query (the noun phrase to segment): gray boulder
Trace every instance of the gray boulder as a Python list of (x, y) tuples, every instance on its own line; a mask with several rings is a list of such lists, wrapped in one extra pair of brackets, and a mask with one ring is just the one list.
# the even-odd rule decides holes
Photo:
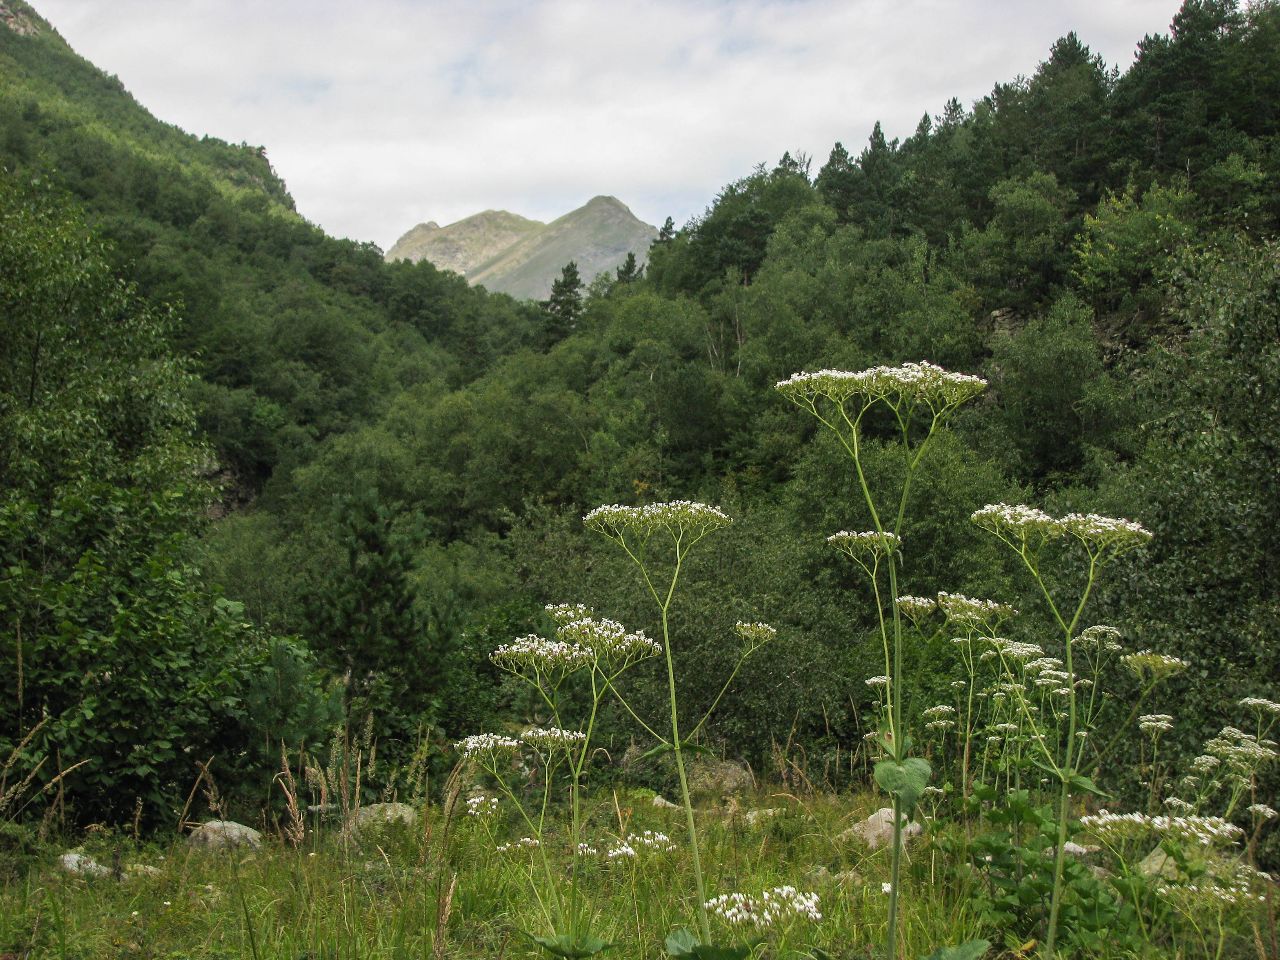
[(78, 851), (70, 851), (60, 856), (57, 861), (59, 868), (68, 873), (80, 876), (91, 877), (101, 877), (111, 875), (111, 870)]
[(732, 761), (703, 758), (696, 760), (689, 766), (688, 783), (691, 796), (701, 800), (717, 800), (728, 797), (746, 795), (755, 789), (755, 780), (749, 769), (743, 764)]
[[(871, 850), (892, 842), (893, 834), (893, 808), (881, 808), (865, 819), (837, 836), (838, 841), (846, 843), (856, 839), (866, 844)], [(921, 824), (914, 822), (909, 822), (904, 825), (903, 832), (904, 837), (914, 837), (922, 832)]]
[(401, 826), (406, 829), (411, 829), (416, 825), (418, 817), (417, 811), (411, 806), (403, 803), (376, 803), (361, 807), (352, 814), (348, 822), (348, 827), (353, 835), (370, 834), (380, 832), (386, 829)]
[(188, 843), (195, 847), (215, 850), (240, 848), (259, 849), (262, 844), (262, 836), (260, 832), (242, 824), (232, 821), (221, 821), (215, 820), (199, 825), (188, 837)]

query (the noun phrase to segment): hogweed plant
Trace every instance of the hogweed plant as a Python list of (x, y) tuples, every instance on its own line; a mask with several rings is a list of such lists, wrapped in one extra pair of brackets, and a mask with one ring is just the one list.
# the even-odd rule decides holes
[[(891, 796), (894, 823), (886, 941), (891, 960), (899, 954), (897, 926), (904, 824), (928, 784), (932, 769), (926, 760), (909, 755), (910, 741), (905, 731), (902, 711), (903, 609), (897, 604), (902, 530), (913, 480), (931, 440), (959, 406), (983, 393), (987, 385), (981, 378), (949, 372), (925, 361), (893, 367), (881, 366), (857, 372), (830, 370), (796, 374), (776, 385), (777, 390), (832, 432), (852, 461), (858, 485), (874, 528), (864, 532), (841, 531), (828, 539), (866, 573), (872, 587), (885, 665), (884, 705), (878, 742), (883, 755), (874, 768), (875, 781)], [(875, 407), (889, 411), (894, 421), (904, 472), (896, 503), (878, 505), (868, 482), (862, 458), (864, 420)], [(882, 569), (888, 584), (881, 582)]]
[[(477, 764), (493, 778), (503, 796), (511, 802), (529, 835), (494, 847), (498, 853), (526, 851), (532, 861), (540, 861), (543, 882), (535, 882), (533, 866), (529, 874), (530, 885), (551, 933), (546, 936), (525, 934), (550, 953), (566, 957), (586, 957), (608, 946), (586, 929), (578, 881), (580, 858), (598, 851), (582, 838), (582, 782), (600, 705), (620, 676), (638, 662), (662, 653), (662, 646), (641, 632), (630, 632), (617, 621), (595, 617), (592, 610), (580, 604), (552, 604), (545, 610), (556, 626), (554, 639), (530, 634), (498, 647), (491, 655), (492, 663), (532, 687), (547, 711), (551, 726), (529, 726), (518, 738), (494, 734), (472, 735), (456, 745), (464, 760)], [(549, 840), (548, 817), (552, 787), (559, 773), (567, 783), (571, 829), (567, 844), (570, 855), (569, 887), (565, 892), (548, 855)], [(510, 761), (519, 753), (533, 754), (541, 772), (542, 790), (536, 812), (529, 809), (509, 780)], [(581, 729), (566, 728), (562, 695), (571, 678), (585, 675), (590, 695), (585, 726)], [(494, 842), (489, 824), (497, 806), (496, 798), (482, 797), (468, 801), (468, 813), (477, 818)], [(624, 842), (617, 855), (635, 851)]]
[[(1090, 731), (1092, 705), (1097, 704), (1098, 677), (1086, 677), (1077, 669), (1076, 642), (1082, 639), (1086, 648), (1104, 644), (1108, 635), (1098, 631), (1086, 638), (1080, 637), (1080, 621), (1103, 569), (1116, 559), (1148, 543), (1153, 534), (1134, 521), (1074, 512), (1058, 519), (1037, 508), (1021, 505), (993, 504), (975, 511), (971, 519), (1010, 548), (1032, 577), (1062, 638), (1063, 663), (1030, 670), (1031, 657), (1044, 656), (1038, 648), (1020, 651), (1009, 645), (997, 648), (1008, 675), (1015, 674), (1009, 661), (1020, 661), (1023, 680), (1010, 682), (1023, 716), (1030, 728), (1038, 765), (1058, 783), (1057, 836), (1049, 914), (1043, 952), (1046, 957), (1055, 957), (1058, 919), (1061, 905), (1072, 790), (1100, 793), (1080, 768)], [(1087, 563), (1084, 582), (1073, 595), (1051, 588), (1043, 565), (1049, 544), (1071, 543), (1083, 551)], [(1040, 717), (1032, 713), (1029, 680), (1044, 692)], [(1101, 664), (1101, 656), (1084, 657), (1087, 665)], [(1044, 721), (1046, 705), (1054, 728)]]
[(608, 505), (595, 508), (584, 517), (584, 525), (617, 544), (637, 567), (645, 587), (659, 611), (668, 685), (669, 734), (642, 719), (614, 685), (612, 692), (631, 715), (659, 744), (658, 749), (671, 751), (677, 771), (696, 888), (697, 920), (700, 941), (682, 933), (668, 938), (666, 946), (670, 956), (712, 957), (747, 956), (748, 948), (722, 948), (713, 946), (706, 889), (684, 755), (690, 740), (701, 730), (733, 681), (745, 660), (776, 635), (773, 627), (762, 623), (737, 623), (736, 631), (742, 641), (736, 664), (707, 711), (689, 731), (682, 733), (679, 719), (677, 677), (671, 647), (671, 613), (682, 570), (690, 551), (709, 534), (731, 524), (731, 519), (716, 507), (689, 501), (673, 501), (640, 506)]

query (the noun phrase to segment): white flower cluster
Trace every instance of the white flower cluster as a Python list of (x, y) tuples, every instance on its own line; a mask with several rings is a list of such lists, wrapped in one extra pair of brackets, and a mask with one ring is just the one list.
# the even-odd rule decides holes
[(1275, 819), (1278, 815), (1276, 810), (1265, 804), (1259, 803), (1251, 804), (1246, 811), (1262, 820), (1268, 820)]
[(928, 722), (924, 725), (926, 729), (940, 732), (948, 730), (956, 725), (955, 721), (950, 719), (941, 719)]
[(1265, 712), (1275, 714), (1280, 716), (1280, 703), (1261, 698), (1253, 697), (1245, 697), (1238, 702), (1240, 706), (1260, 712)]
[(748, 652), (753, 652), (760, 647), (773, 640), (777, 634), (776, 628), (764, 622), (751, 622), (737, 621), (734, 628), (737, 634), (744, 642)]
[(731, 926), (750, 926), (763, 930), (787, 924), (796, 919), (818, 922), (822, 919), (818, 894), (797, 891), (795, 887), (788, 885), (769, 889), (757, 897), (740, 893), (723, 894), (706, 901), (705, 907)]
[(1190, 814), (1195, 812), (1195, 805), (1175, 796), (1164, 799), (1164, 806), (1175, 813), (1184, 814)]
[(562, 750), (569, 750), (585, 742), (586, 734), (580, 731), (552, 728), (530, 727), (522, 732), (520, 740), (536, 749), (551, 752)]
[(957, 712), (954, 706), (943, 704), (930, 707), (921, 712), (926, 719), (937, 719), (953, 715)]
[(994, 649), (999, 655), (1014, 660), (1029, 661), (1044, 657), (1044, 650), (1037, 644), (1015, 641), (1004, 638), (993, 638), (991, 642)]
[(731, 524), (732, 520), (716, 507), (684, 500), (656, 503), (638, 507), (613, 504), (597, 507), (584, 515), (584, 524), (589, 528), (615, 539), (621, 538), (628, 530), (646, 537), (661, 529), (691, 531), (700, 536)]
[(883, 399), (893, 403), (922, 401), (936, 410), (963, 402), (982, 393), (987, 385), (986, 381), (974, 376), (949, 372), (939, 366), (926, 362), (908, 362), (896, 367), (880, 366), (857, 372), (830, 370), (793, 374), (789, 379), (776, 383), (776, 389), (794, 402), (812, 405), (820, 396), (839, 404), (854, 396), (862, 396), (871, 401)]
[(537, 838), (529, 837), (524, 837), (515, 841), (497, 845), (494, 850), (499, 853), (506, 853), (514, 850), (527, 849), (535, 849), (541, 846), (540, 842)]
[(866, 685), (873, 688), (880, 687), (887, 687), (889, 683), (889, 678), (882, 675), (868, 678), (864, 681)]
[(558, 641), (587, 651), (589, 656), (610, 662), (633, 661), (661, 653), (662, 648), (659, 643), (647, 637), (642, 630), (630, 634), (623, 625), (611, 619), (587, 617), (562, 624), (557, 631)]
[(1233, 843), (1245, 834), (1242, 829), (1219, 817), (1149, 815), (1137, 812), (1115, 815), (1103, 809), (1096, 814), (1083, 816), (1080, 824), (1102, 840), (1135, 839), (1151, 832), (1198, 843), (1204, 846)]
[(1142, 650), (1136, 653), (1126, 655), (1120, 658), (1120, 662), (1140, 679), (1149, 678), (1153, 681), (1163, 680), (1184, 670), (1189, 666), (1187, 662), (1179, 658), (1146, 650)]
[(591, 664), (593, 659), (591, 651), (579, 645), (558, 640), (550, 640), (537, 635), (526, 635), (506, 644), (500, 645), (490, 656), (491, 661), (501, 668), (520, 674), (531, 670), (534, 674), (571, 672)]
[(937, 594), (937, 605), (949, 622), (975, 627), (997, 623), (1017, 614), (1017, 610), (1009, 605), (990, 600), (973, 598), (960, 594), (954, 594), (943, 591)]
[(555, 623), (560, 626), (579, 620), (591, 617), (593, 613), (592, 608), (580, 603), (559, 603), (557, 604), (547, 604), (544, 608), (546, 612)]
[(1035, 537), (1046, 539), (1061, 536), (1064, 532), (1059, 521), (1044, 511), (1030, 506), (999, 503), (985, 505), (971, 515), (971, 520), (980, 527), (1001, 536), (1009, 535), (1017, 539), (1026, 540)]
[(1024, 505), (989, 504), (971, 514), (971, 519), (981, 527), (999, 536), (1024, 542), (1043, 541), (1064, 536), (1073, 536), (1088, 545), (1118, 553), (1148, 543), (1152, 538), (1151, 532), (1137, 522), (1093, 514), (1070, 513), (1058, 519), (1042, 510)]
[(613, 861), (624, 859), (633, 859), (637, 857), (637, 853), (634, 847), (629, 843), (622, 841), (612, 846), (605, 852), (605, 859)]
[(468, 760), (483, 757), (492, 757), (506, 753), (515, 753), (520, 747), (520, 741), (510, 737), (488, 733), (470, 735), (454, 745), (464, 758)]
[(1218, 736), (1208, 741), (1205, 746), (1206, 753), (1220, 759), (1236, 772), (1246, 774), (1252, 772), (1259, 764), (1275, 758), (1278, 754), (1272, 741), (1260, 741), (1254, 736), (1230, 726), (1223, 728)]
[(1237, 862), (1229, 865), (1222, 865), (1188, 882), (1182, 883), (1158, 883), (1154, 889), (1160, 896), (1183, 901), (1188, 908), (1197, 902), (1209, 901), (1229, 905), (1253, 902), (1266, 903), (1268, 898), (1260, 887), (1273, 883), (1271, 876), (1246, 864)]
[(1090, 627), (1081, 632), (1076, 641), (1097, 647), (1101, 652), (1112, 653), (1118, 652), (1122, 649), (1120, 631), (1112, 626), (1099, 624)]
[(1139, 730), (1144, 733), (1158, 735), (1173, 729), (1173, 716), (1164, 714), (1151, 714), (1138, 717)]
[(827, 542), (855, 560), (873, 559), (877, 554), (886, 555), (901, 549), (901, 540), (897, 535), (887, 531), (883, 532), (872, 531), (856, 532), (843, 530), (827, 537)]
[(917, 621), (931, 614), (938, 606), (937, 602), (931, 598), (912, 596), (899, 596), (895, 602), (900, 613), (913, 621)]
[(495, 815), (499, 808), (499, 800), (495, 797), (481, 794), (466, 798), (466, 815), (473, 817), (485, 817)]

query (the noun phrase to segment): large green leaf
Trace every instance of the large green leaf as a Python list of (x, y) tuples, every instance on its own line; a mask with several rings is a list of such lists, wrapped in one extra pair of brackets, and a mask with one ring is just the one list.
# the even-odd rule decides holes
[(746, 960), (753, 948), (752, 944), (725, 946), (706, 944), (700, 944), (688, 930), (681, 928), (668, 935), (665, 941), (665, 946), (668, 956), (678, 958), (693, 958), (693, 960)]
[(539, 936), (525, 932), (525, 936), (536, 943), (552, 955), (570, 960), (582, 960), (609, 948), (613, 945), (588, 934), (575, 938), (568, 934), (561, 934), (549, 937)]
[(928, 762), (920, 758), (909, 758), (903, 761), (887, 759), (878, 762), (874, 769), (874, 779), (885, 791), (899, 800), (905, 814), (912, 810), (927, 786), (932, 771)]

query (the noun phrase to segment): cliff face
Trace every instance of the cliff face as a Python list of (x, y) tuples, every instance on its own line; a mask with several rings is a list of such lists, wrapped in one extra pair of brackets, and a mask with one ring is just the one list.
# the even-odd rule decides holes
[(650, 244), (657, 234), (656, 228), (639, 220), (617, 198), (601, 196), (546, 225), (503, 211), (487, 211), (442, 228), (434, 223), (418, 225), (401, 237), (386, 255), (387, 259), (428, 260), (439, 267), (464, 274), (470, 282), (523, 299), (545, 299), (566, 262), (576, 261), (580, 274), (587, 282), (599, 273), (615, 270), (631, 252), (643, 264)]

